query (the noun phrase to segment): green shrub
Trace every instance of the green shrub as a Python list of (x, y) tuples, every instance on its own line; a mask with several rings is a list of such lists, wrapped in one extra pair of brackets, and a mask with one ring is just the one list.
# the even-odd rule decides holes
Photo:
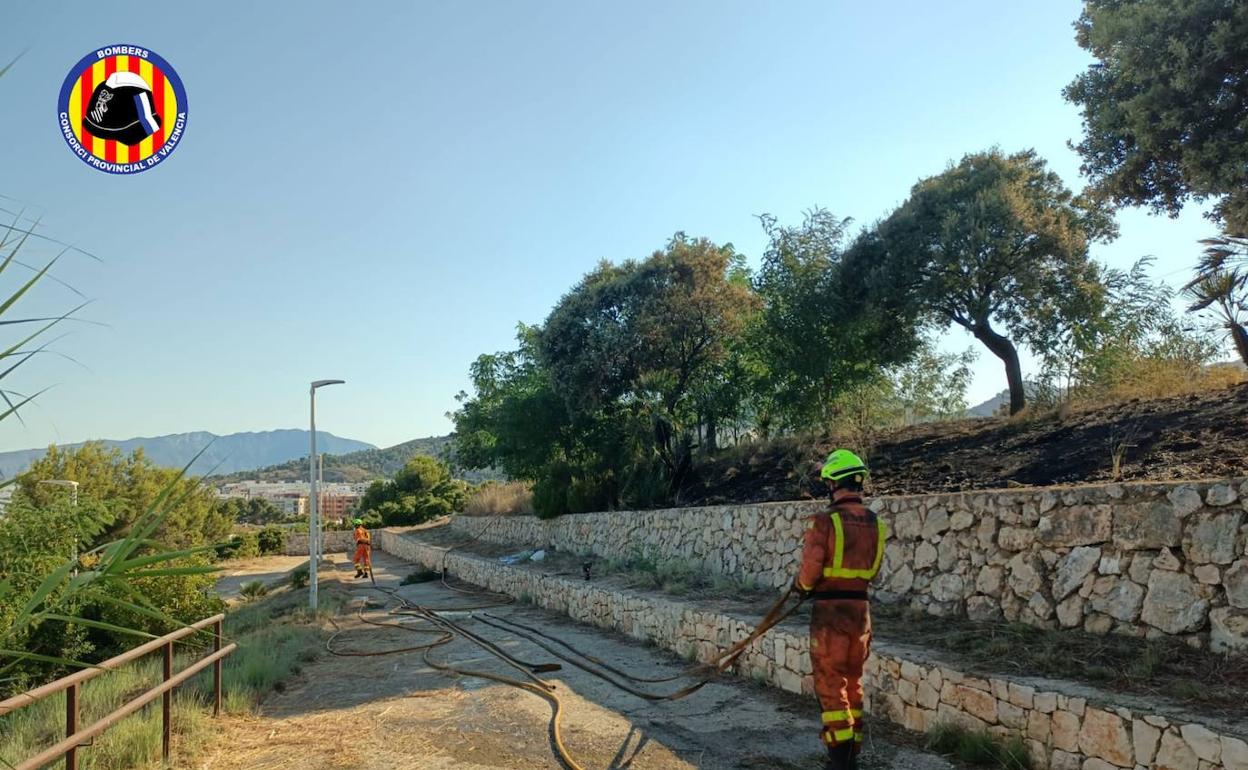
[(1007, 740), (1003, 740), (985, 730), (972, 731), (955, 724), (946, 722), (938, 724), (928, 731), (926, 743), (927, 748), (943, 754), (954, 756), (968, 764), (999, 768), (1003, 770), (1031, 770), (1033, 765), (1032, 759), (1020, 736), (1014, 736)]
[(307, 587), (310, 581), (309, 566), (305, 564), (298, 567), (290, 573), (290, 584), (293, 589), (301, 589)]
[(264, 597), (269, 593), (269, 588), (262, 582), (257, 580), (244, 583), (240, 588), (240, 595), (247, 601), (254, 601)]
[(219, 559), (240, 559), (255, 558), (261, 554), (257, 532), (246, 532), (239, 534), (235, 534), (228, 542), (216, 546), (215, 551)]
[(261, 529), (257, 536), (257, 544), (260, 555), (282, 554), (285, 543), (285, 534), (282, 528), (274, 526), (268, 526)]

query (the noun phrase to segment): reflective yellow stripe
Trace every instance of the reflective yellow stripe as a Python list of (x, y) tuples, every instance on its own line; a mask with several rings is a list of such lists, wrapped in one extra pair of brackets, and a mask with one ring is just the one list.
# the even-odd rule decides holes
[(826, 731), (822, 733), (822, 737), (825, 743), (831, 744), (833, 739), (830, 733)]
[(826, 711), (822, 712), (822, 722), (848, 721), (852, 712), (842, 710), (840, 711)]
[(863, 713), (861, 709), (850, 709), (849, 712), (850, 715), (855, 718), (861, 718)]
[(863, 736), (862, 732), (856, 732), (854, 735), (855, 742), (860, 743), (863, 741)]
[(854, 737), (854, 731), (852, 727), (850, 728), (846, 728), (842, 730), (838, 730), (834, 731), (833, 736), (838, 743), (848, 741)]
[(882, 563), (888, 531), (886, 526), (882, 519), (877, 519), (877, 547), (872, 566), (866, 569), (852, 569), (843, 567), (843, 552), (844, 546), (843, 525), (838, 512), (832, 512), (831, 517), (836, 537), (836, 541), (833, 555), (832, 566), (823, 568), (823, 577), (828, 578), (857, 578), (869, 580), (875, 577), (879, 570)]
[(831, 517), (836, 539), (832, 568), (833, 572), (833, 576), (839, 576), (843, 571), (844, 534), (842, 521), (839, 512), (832, 512)]
[(804, 591), (809, 591), (813, 590), (813, 586), (809, 586), (805, 584), (799, 582), (799, 587)]

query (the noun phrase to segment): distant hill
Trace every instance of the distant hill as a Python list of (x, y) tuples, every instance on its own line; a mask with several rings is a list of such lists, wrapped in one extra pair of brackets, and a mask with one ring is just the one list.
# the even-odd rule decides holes
[[(423, 455), (445, 460), (450, 444), (450, 435), (414, 439), (385, 449), (371, 448), (343, 454), (327, 453), (324, 460), (323, 477), (326, 482), (361, 482), (391, 477), (414, 456)], [(303, 456), (286, 462), (258, 469), (213, 477), (215, 482), (227, 482), (251, 479), (263, 481), (306, 481), (308, 470), (306, 451)], [(502, 478), (499, 474), (486, 471), (458, 471), (456, 476), (473, 482)]]
[[(269, 466), (308, 455), (310, 431), (298, 429), (282, 429), (273, 431), (236, 433), (222, 436), (203, 431), (154, 437), (142, 437), (123, 440), (101, 440), (104, 445), (129, 453), (139, 448), (157, 465), (182, 468), (201, 450), (207, 449), (191, 468), (191, 473), (204, 474), (209, 472), (226, 473)], [(46, 449), (30, 449), (0, 453), (0, 477), (10, 478), (22, 472), (34, 461), (44, 456)], [(322, 431), (317, 431), (318, 449), (322, 447), (329, 453), (340, 454), (360, 451), (381, 451), (369, 443), (339, 437)], [(79, 448), (83, 443), (60, 445), (64, 448)]]

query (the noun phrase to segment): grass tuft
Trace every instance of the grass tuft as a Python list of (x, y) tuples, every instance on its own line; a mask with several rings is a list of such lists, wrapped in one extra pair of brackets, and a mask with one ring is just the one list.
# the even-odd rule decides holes
[(986, 731), (972, 731), (958, 725), (946, 722), (934, 726), (927, 734), (926, 747), (939, 753), (952, 756), (968, 764), (1012, 770), (1032, 770), (1033, 761), (1021, 738), (1016, 735), (1004, 740)]

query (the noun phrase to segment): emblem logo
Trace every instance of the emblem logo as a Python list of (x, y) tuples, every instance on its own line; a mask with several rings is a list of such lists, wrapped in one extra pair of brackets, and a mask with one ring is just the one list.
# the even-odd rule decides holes
[(132, 45), (114, 45), (98, 49), (84, 56), (69, 72), (61, 89), (58, 105), (58, 118), (62, 135), (70, 149), (87, 164), (102, 171), (117, 174), (133, 174), (148, 170), (169, 157), (184, 136), (188, 111), (186, 93), (180, 78), (167, 61), (148, 49)]

